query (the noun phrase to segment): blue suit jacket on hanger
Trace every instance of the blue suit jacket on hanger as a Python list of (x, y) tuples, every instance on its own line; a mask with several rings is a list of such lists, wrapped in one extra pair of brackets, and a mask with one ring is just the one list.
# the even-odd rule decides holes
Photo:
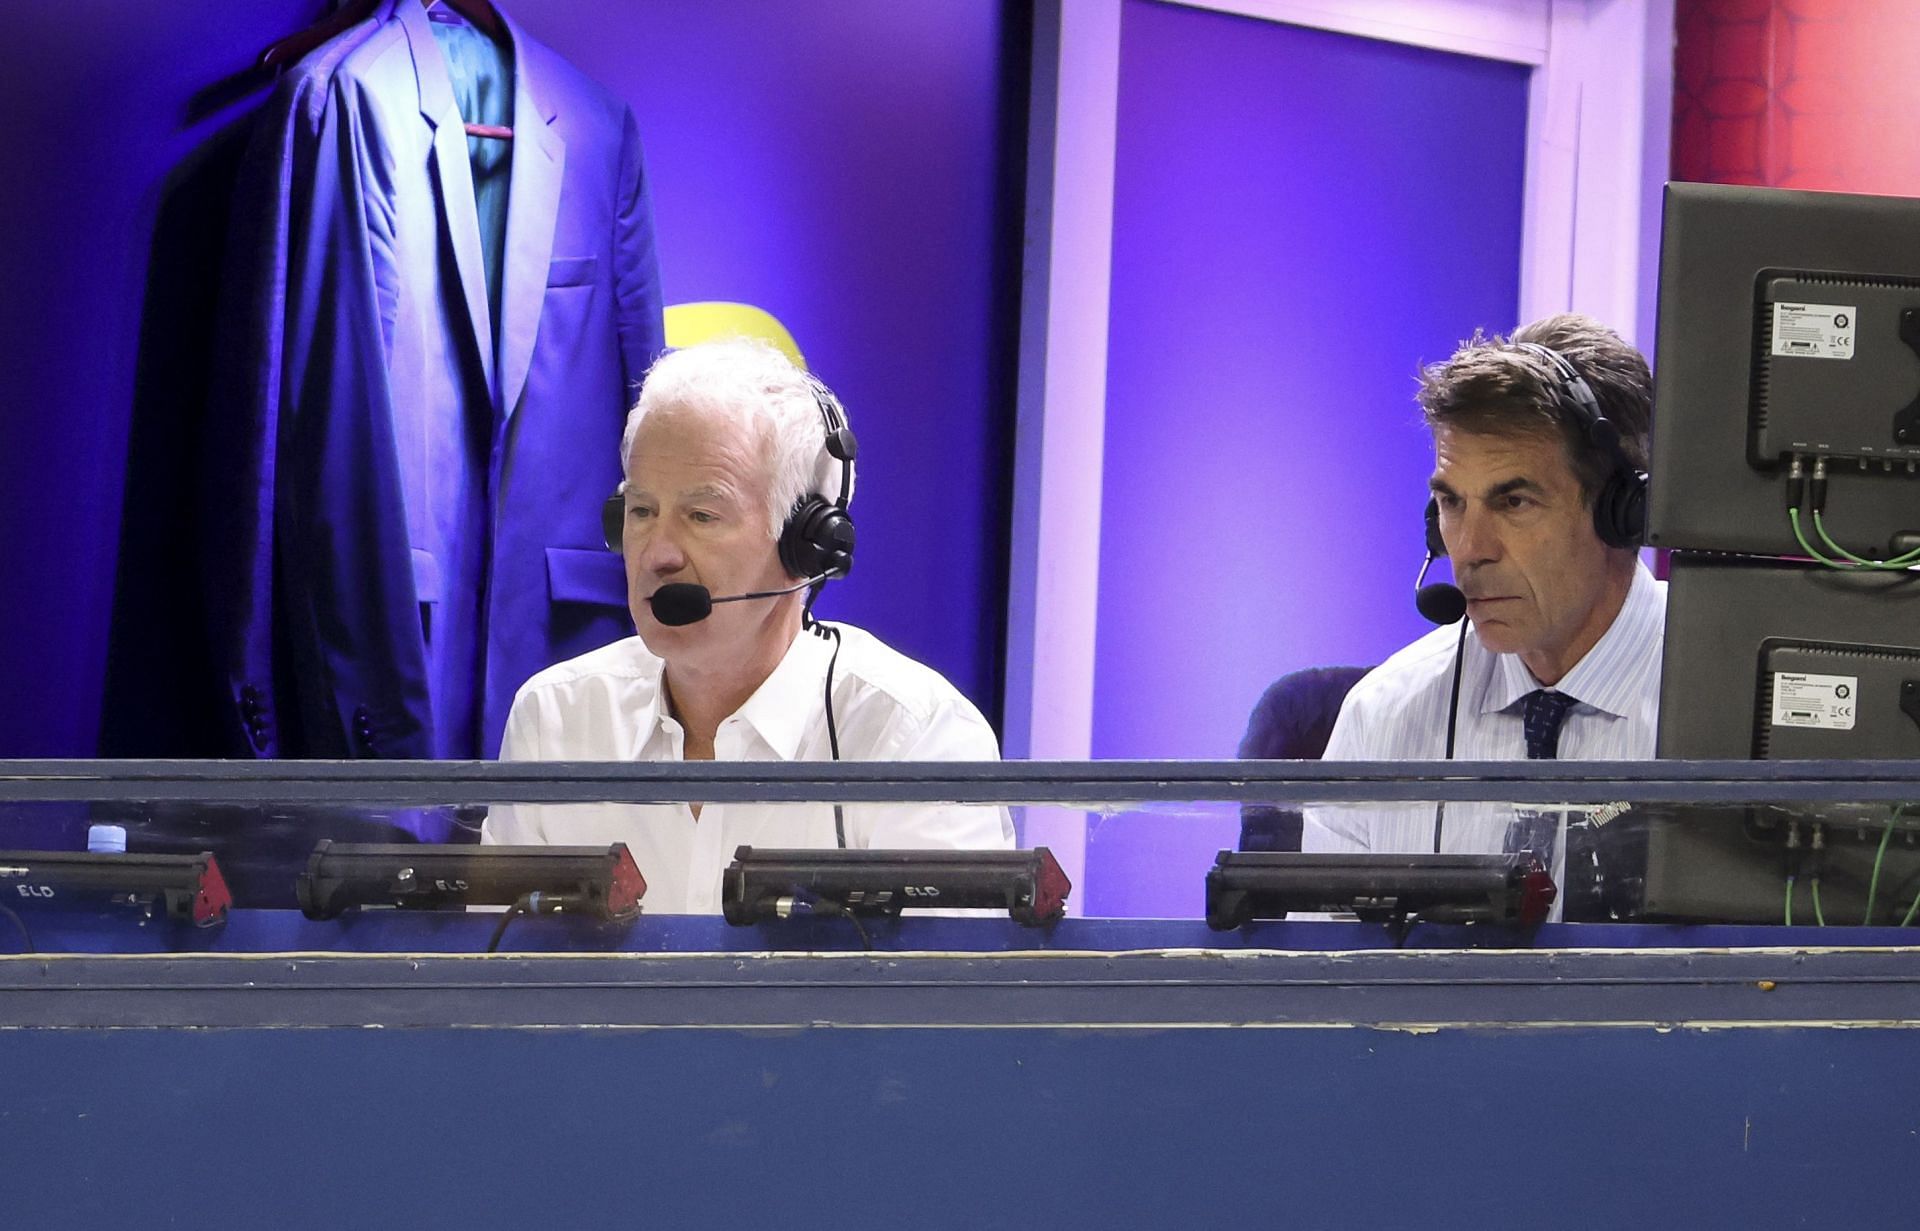
[(499, 322), (492, 321), (464, 129), (443, 57), (419, 0), (392, 0), (374, 18), (301, 62), (290, 135), (278, 143), (290, 173), (266, 179), (285, 214), (284, 252), (256, 236), (253, 276), (285, 286), (283, 302), (257, 291), (269, 324), (246, 357), (264, 376), (212, 416), (231, 465), (215, 482), (252, 488), (221, 535), (211, 565), (217, 636), (240, 749), (258, 756), (493, 757), (515, 688), (540, 668), (630, 632), (620, 560), (599, 546), (598, 504), (618, 480), (618, 434), (641, 375), (662, 346), (661, 297), (637, 128), (628, 107), (507, 21), (514, 69), (514, 131)]

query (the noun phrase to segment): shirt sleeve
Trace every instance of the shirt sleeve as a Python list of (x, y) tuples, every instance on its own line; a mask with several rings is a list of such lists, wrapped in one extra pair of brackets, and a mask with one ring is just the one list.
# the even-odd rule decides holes
[[(846, 808), (850, 844), (861, 849), (1011, 849), (1014, 844), (1013, 826), (1006, 808), (994, 805), (857, 805)], [(882, 736), (873, 759), (899, 761), (999, 761), (997, 738), (980, 713), (961, 697), (940, 702), (926, 718), (902, 713)]]
[[(481, 844), (520, 845), (544, 844), (548, 841), (542, 818), (548, 809), (537, 805), (496, 804), (491, 807), (481, 829)], [(503, 762), (541, 760), (539, 709), (538, 701), (531, 693), (523, 692), (513, 702), (505, 728), (499, 758)]]
[[(1364, 852), (1372, 849), (1365, 805), (1321, 805), (1305, 808), (1301, 850), (1310, 853)], [(1322, 759), (1328, 761), (1379, 760), (1381, 751), (1369, 737), (1370, 731), (1364, 713), (1365, 702), (1361, 689), (1355, 688), (1344, 701)]]

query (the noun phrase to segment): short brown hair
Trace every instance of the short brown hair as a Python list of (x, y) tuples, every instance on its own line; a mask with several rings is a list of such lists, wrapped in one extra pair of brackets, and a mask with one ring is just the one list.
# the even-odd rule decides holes
[(1422, 368), (1417, 398), (1430, 430), (1446, 427), (1473, 434), (1497, 435), (1558, 434), (1585, 497), (1591, 502), (1615, 467), (1614, 458), (1592, 445), (1581, 417), (1561, 390), (1561, 374), (1548, 360), (1520, 346), (1524, 343), (1545, 346), (1564, 356), (1590, 387), (1603, 414), (1618, 431), (1623, 451), (1636, 469), (1647, 469), (1652, 407), (1651, 371), (1643, 355), (1613, 331), (1589, 317), (1562, 313), (1525, 325), (1506, 338), (1477, 332), (1446, 361)]

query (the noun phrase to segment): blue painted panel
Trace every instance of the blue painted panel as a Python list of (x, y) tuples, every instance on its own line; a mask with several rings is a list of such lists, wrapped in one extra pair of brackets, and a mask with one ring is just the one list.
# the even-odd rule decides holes
[[(1384, 924), (1316, 921), (1260, 921), (1232, 931), (1214, 931), (1198, 918), (1065, 918), (1048, 927), (1022, 927), (1002, 915), (983, 912), (967, 917), (869, 918), (858, 932), (845, 920), (804, 917), (737, 928), (716, 916), (645, 915), (624, 924), (566, 915), (517, 917), (498, 942), (503, 953), (752, 953), (875, 950), (881, 952), (1125, 952), (1187, 949), (1328, 952), (1397, 949), (1415, 950), (1738, 949), (1843, 945), (1855, 949), (1912, 947), (1920, 933), (1892, 926), (1835, 928), (1634, 924), (1547, 924), (1531, 930), (1498, 926), (1417, 924), (1400, 937)], [(225, 924), (205, 929), (165, 918), (145, 918), (133, 911), (29, 911), (21, 917), (26, 931), (0, 922), (0, 957), (23, 954), (27, 937), (41, 954), (239, 954), (268, 952), (461, 954), (485, 952), (498, 916), (455, 911), (365, 910), (326, 921), (310, 920), (292, 910), (241, 909), (231, 912)]]
[[(1376, 663), (1424, 630), (1410, 599), (1431, 450), (1412, 398), (1417, 366), (1444, 357), (1477, 327), (1512, 328), (1517, 307), (1527, 75), (1522, 67), (1141, 0), (1123, 7), (1093, 754), (1099, 757), (1215, 757), (1232, 755), (1254, 702), (1272, 679), (1297, 667)], [(1154, 870), (1171, 862), (1203, 868), (1214, 850), (1236, 841), (1230, 817), (1148, 834), (1155, 817), (1107, 820), (1088, 842), (1089, 909), (1101, 914), (1167, 914), (1190, 908), (1185, 883), (1161, 885)]]
[(1706, 1032), (1575, 1028), (1547, 1030), (803, 1030), (16, 1031), (0, 1054), (9, 1146), (0, 1157), (10, 1226), (93, 1227), (179, 1218), (204, 1226), (705, 1226), (720, 1220), (820, 1227), (870, 1219), (932, 1227), (1421, 1226), (1438, 1228), (1548, 1225), (1690, 1227), (1906, 1225), (1908, 1194), (1896, 1180), (1920, 1160), (1920, 1078), (1912, 1074), (1910, 1030), (1777, 1029)]

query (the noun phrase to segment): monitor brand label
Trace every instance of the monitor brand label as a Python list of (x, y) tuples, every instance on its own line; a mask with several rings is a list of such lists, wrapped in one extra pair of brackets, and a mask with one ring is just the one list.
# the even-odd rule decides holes
[(1772, 725), (1845, 731), (1855, 727), (1858, 699), (1858, 678), (1847, 676), (1782, 672), (1774, 672)]
[(1853, 359), (1858, 313), (1854, 306), (1775, 302), (1773, 306), (1773, 322), (1771, 352), (1773, 356), (1847, 360)]

